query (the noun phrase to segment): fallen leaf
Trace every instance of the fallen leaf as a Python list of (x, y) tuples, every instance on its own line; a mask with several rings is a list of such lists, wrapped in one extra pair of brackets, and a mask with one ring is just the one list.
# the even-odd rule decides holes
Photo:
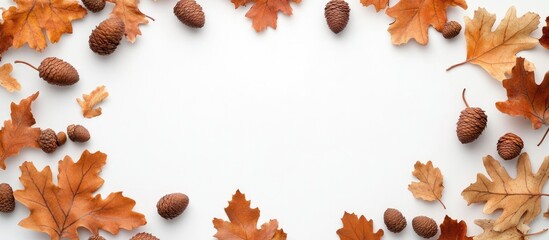
[(0, 86), (4, 87), (8, 92), (12, 92), (21, 90), (21, 86), (17, 80), (10, 75), (13, 69), (13, 66), (9, 63), (8, 63), (1, 66), (0, 67)]
[(445, 205), (441, 200), (442, 196), (442, 192), (444, 188), (443, 183), (443, 176), (439, 168), (434, 167), (431, 161), (428, 161), (427, 164), (422, 164), (421, 162), (417, 161), (414, 166), (413, 174), (420, 182), (413, 182), (408, 185), (408, 190), (411, 191), (415, 198), (422, 199), (426, 201), (438, 201), (446, 209)]
[(59, 162), (58, 187), (52, 183), (52, 173), (49, 166), (39, 172), (31, 162), (25, 162), (20, 168), (22, 172), (20, 180), (25, 189), (16, 191), (14, 195), (17, 201), (30, 209), (30, 215), (19, 223), (20, 226), (36, 231), (48, 234), (52, 240), (67, 239), (79, 239), (77, 229), (84, 228), (90, 231), (93, 235), (97, 235), (100, 229), (116, 235), (120, 229), (130, 230), (146, 224), (145, 218), (142, 214), (132, 211), (136, 201), (123, 196), (121, 192), (112, 193), (104, 200), (100, 194), (92, 195), (103, 185), (104, 180), (98, 176), (106, 161), (106, 155), (100, 152), (92, 153), (86, 150), (75, 164), (69, 155)]
[(252, 19), (252, 24), (254, 28), (258, 33), (264, 30), (268, 27), (277, 28), (277, 20), (279, 11), (287, 15), (292, 15), (292, 8), (290, 5), (291, 2), (298, 3), (302, 0), (231, 0), (235, 6), (235, 9), (239, 7), (244, 6), (249, 3), (254, 3), (253, 5), (247, 13), (245, 17)]
[(544, 48), (549, 49), (549, 17), (547, 17), (546, 20), (546, 25), (548, 26), (543, 27), (542, 30), (543, 35), (542, 36), (539, 40), (540, 43)]
[[(465, 35), (467, 43), (467, 58), (464, 62), (454, 65), (446, 70), (468, 63), (479, 65), (493, 77), (498, 80), (504, 80), (515, 64), (516, 54), (520, 51), (533, 48), (538, 44), (538, 40), (530, 35), (533, 31), (537, 29), (539, 24), (539, 15), (531, 12), (525, 14), (521, 17), (517, 19), (515, 7), (511, 7), (495, 31), (491, 31), (496, 19), (495, 14), (488, 13), (485, 8), (480, 8), (476, 11), (473, 19), (465, 17)], [(533, 64), (528, 64), (529, 70), (533, 70)]]
[(444, 220), (442, 224), (440, 226), (441, 233), (438, 239), (439, 240), (471, 240), (474, 238), (472, 237), (467, 237), (467, 224), (463, 221), (458, 221), (453, 219), (446, 215)]
[(35, 148), (39, 148), (38, 139), (41, 132), (40, 128), (31, 128), (36, 122), (31, 111), (31, 103), (38, 98), (39, 93), (38, 92), (25, 99), (21, 100), (19, 104), (11, 103), (11, 120), (4, 121), (4, 125), (0, 132), (0, 169), (6, 169), (5, 160), (10, 157), (18, 154), (22, 148), (28, 147)]
[(495, 224), (493, 220), (483, 219), (475, 219), (475, 224), (481, 227), (484, 231), (483, 233), (473, 238), (475, 240), (528, 240), (528, 236), (525, 236), (530, 229), (530, 227), (520, 222), (517, 226), (514, 226), (504, 231), (495, 231), (494, 226)]
[(244, 194), (237, 190), (225, 211), (230, 221), (225, 221), (221, 219), (215, 218), (213, 220), (214, 227), (217, 229), (217, 233), (213, 236), (221, 240), (244, 240), (248, 239), (267, 240), (286, 240), (286, 234), (280, 229), (278, 229), (278, 220), (271, 220), (267, 223), (262, 224), (260, 229), (257, 229), (257, 222), (261, 213), (258, 208), (250, 209), (250, 201), (247, 201)]
[(367, 220), (362, 214), (360, 218), (354, 213), (350, 214), (346, 212), (342, 218), (343, 227), (336, 231), (341, 240), (380, 240), (384, 234), (384, 230), (380, 229), (374, 232), (373, 224), (373, 220)]
[(102, 108), (100, 107), (95, 108), (96, 105), (102, 102), (107, 98), (109, 94), (106, 90), (105, 86), (99, 86), (88, 95), (87, 94), (83, 94), (83, 98), (81, 99), (77, 99), (77, 101), (81, 107), (82, 109), (83, 116), (87, 118), (92, 118), (98, 116), (102, 114)]
[(486, 156), (483, 160), (485, 168), (492, 180), (480, 173), (477, 176), (477, 181), (465, 189), (461, 194), (468, 204), (477, 203), (485, 203), (483, 213), (490, 214), (501, 208), (502, 213), (494, 223), (493, 230), (500, 232), (505, 231), (516, 226), (521, 222), (528, 224), (541, 212), (541, 191), (549, 176), (549, 157), (546, 157), (536, 174), (533, 174), (531, 164), (527, 153), (523, 153), (519, 157), (517, 164), (517, 176), (514, 180), (509, 176), (505, 168), (496, 160), (490, 156)]
[(132, 43), (136, 41), (137, 35), (141, 35), (139, 25), (144, 24), (148, 24), (149, 22), (146, 15), (141, 12), (138, 7), (139, 0), (106, 0), (115, 4), (115, 6), (111, 13), (111, 17), (115, 17), (119, 18), (124, 21), (125, 29), (125, 35), (127, 40)]
[(361, 2), (365, 7), (372, 5), (375, 7), (376, 11), (377, 12), (379, 12), (381, 10), (387, 8), (389, 4), (389, 0), (361, 0)]
[(391, 17), (395, 18), (395, 20), (390, 26), (388, 30), (390, 32), (393, 44), (398, 45), (406, 43), (411, 39), (415, 39), (419, 44), (426, 45), (428, 42), (428, 30), (431, 25), (439, 32), (443, 29), (447, 21), (447, 17), (446, 12), (449, 7), (458, 6), (464, 9), (468, 9), (465, 0), (400, 0), (397, 4), (387, 9), (386, 14)]

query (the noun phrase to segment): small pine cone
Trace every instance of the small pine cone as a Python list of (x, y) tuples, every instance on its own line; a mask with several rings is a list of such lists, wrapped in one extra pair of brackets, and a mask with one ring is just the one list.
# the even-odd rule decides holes
[(92, 12), (96, 13), (102, 11), (104, 8), (106, 4), (106, 1), (104, 0), (82, 0), (83, 3), (86, 8)]
[(90, 134), (88, 130), (84, 127), (80, 125), (76, 125), (72, 124), (67, 127), (67, 133), (70, 140), (74, 142), (85, 142), (89, 140), (90, 138)]
[(458, 22), (454, 21), (449, 21), (451, 22), (447, 22), (442, 30), (442, 34), (444, 38), (449, 39), (456, 37), (460, 32), (462, 28), (462, 27)]
[(507, 133), (504, 135), (498, 140), (497, 147), (498, 154), (505, 160), (510, 160), (518, 156), (521, 152), (524, 145), (523, 140), (518, 136), (512, 133)]
[(189, 27), (194, 28), (202, 28), (205, 24), (205, 15), (201, 6), (194, 0), (179, 0), (175, 6), (173, 10), (176, 17), (183, 23)]
[(457, 130), (456, 130), (459, 141), (464, 144), (469, 143), (477, 139), (481, 135), (487, 124), (487, 116), (484, 111), (480, 108), (474, 107), (475, 108), (468, 107), (462, 111), (460, 115), (459, 119), (457, 123)]
[(102, 22), (94, 29), (89, 37), (89, 46), (92, 51), (100, 55), (108, 55), (114, 52), (120, 43), (124, 35), (125, 29), (124, 22), (120, 18), (116, 17), (112, 17)]
[(72, 85), (79, 81), (79, 77), (78, 73), (74, 67), (68, 63), (58, 58), (54, 57), (48, 57), (43, 60), (38, 68), (39, 74), (40, 77), (50, 84), (62, 86)]
[(47, 153), (51, 153), (55, 151), (56, 150), (58, 146), (57, 141), (57, 136), (55, 132), (51, 129), (47, 128), (49, 129), (42, 130), (38, 141), (40, 146), (43, 151)]
[(398, 233), (402, 231), (407, 225), (406, 219), (405, 218), (399, 210), (391, 208), (388, 208), (384, 213), (384, 222), (386, 225), (388, 230), (394, 233)]
[(132, 237), (130, 240), (160, 240), (160, 239), (156, 237), (151, 234), (143, 232), (141, 233), (139, 233)]
[(57, 145), (60, 146), (61, 146), (65, 144), (67, 139), (67, 136), (64, 131), (63, 133), (62, 131), (58, 133), (57, 134)]
[(107, 240), (103, 237), (98, 235), (93, 235), (95, 236), (91, 236), (87, 239), (90, 240)]
[(348, 3), (342, 0), (330, 0), (325, 7), (325, 17), (329, 27), (336, 34), (344, 30), (349, 20), (350, 10)]
[(1, 183), (0, 186), (0, 212), (8, 213), (12, 212), (15, 208), (15, 200), (14, 198), (13, 191), (10, 185), (6, 183)]
[(180, 193), (173, 193), (164, 196), (158, 201), (157, 206), (157, 211), (159, 215), (166, 219), (172, 219), (182, 214), (187, 207), (189, 203), (189, 199), (187, 195)]
[(413, 219), (412, 224), (414, 231), (420, 236), (424, 238), (430, 238), (434, 236), (438, 233), (438, 226), (436, 222), (432, 219), (428, 217), (424, 216), (418, 216)]

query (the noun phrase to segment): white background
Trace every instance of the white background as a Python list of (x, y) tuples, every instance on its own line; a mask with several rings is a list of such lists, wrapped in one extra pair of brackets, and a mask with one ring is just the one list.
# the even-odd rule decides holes
[[(156, 2), (144, 0), (140, 5), (142, 11), (157, 20), (141, 28), (143, 33), (133, 45), (125, 41), (112, 56), (102, 57), (90, 52), (87, 41), (91, 30), (109, 15), (111, 3), (99, 14), (90, 13), (85, 19), (74, 22), (74, 34), (63, 36), (59, 44), (51, 45), (41, 54), (26, 47), (9, 50), (3, 57), (3, 63), (24, 60), (38, 65), (44, 57), (57, 56), (73, 64), (80, 72), (81, 82), (69, 88), (52, 86), (39, 79), (37, 72), (23, 65), (15, 65), (13, 75), (22, 83), (23, 91), (11, 94), (0, 90), (0, 119), (9, 119), (9, 102), (20, 100), (39, 90), (41, 94), (32, 107), (39, 127), (63, 130), (71, 123), (84, 124), (90, 131), (93, 139), (85, 144), (68, 143), (53, 154), (47, 155), (38, 149), (24, 150), (21, 155), (7, 159), (7, 170), (0, 172), (0, 182), (8, 182), (16, 189), (20, 189), (18, 166), (26, 159), (41, 168), (49, 164), (57, 172), (56, 162), (68, 154), (77, 160), (83, 149), (108, 153), (108, 161), (101, 175), (106, 181), (100, 191), (103, 195), (120, 190), (137, 201), (136, 210), (147, 215), (148, 225), (130, 232), (122, 231), (117, 237), (101, 232), (109, 239), (128, 239), (137, 232), (148, 231), (162, 239), (212, 239), (216, 231), (211, 222), (214, 217), (227, 219), (223, 210), (236, 190), (240, 189), (261, 211), (260, 223), (277, 218), (290, 239), (336, 239), (344, 211), (362, 214), (375, 221), (375, 227), (385, 229), (381, 216), (387, 207), (400, 208), (409, 221), (416, 215), (427, 215), (441, 222), (445, 214), (468, 221), (470, 235), (482, 232), (473, 223), (473, 219), (498, 217), (482, 214), (482, 205), (468, 206), (459, 193), (475, 180), (477, 171), (484, 173), (482, 157), (489, 154), (497, 157), (496, 146), (498, 138), (506, 132), (513, 132), (521, 136), (536, 169), (548, 154), (549, 141), (535, 147), (546, 128), (534, 131), (527, 120), (504, 115), (495, 108), (495, 102), (506, 100), (506, 93), (499, 82), (493, 79), (479, 67), (469, 64), (446, 73), (445, 68), (466, 58), (464, 35), (448, 41), (431, 28), (429, 46), (421, 46), (413, 42), (403, 46), (392, 46), (387, 28), (392, 19), (372, 8), (363, 8), (358, 0), (350, 1), (351, 19), (344, 32), (336, 36), (328, 29), (323, 14), (326, 1), (308, 0), (293, 5), (294, 17), (280, 16), (277, 29), (257, 34), (244, 16), (249, 7), (235, 10), (230, 1), (199, 1), (206, 13), (206, 26), (199, 30), (192, 30), (181, 24), (171, 11), (176, 1), (161, 0)], [(416, 160), (431, 160), (443, 171), (445, 188), (443, 199), (448, 208), (414, 199), (406, 187), (414, 179), (411, 173)], [(470, 105), (484, 108), (488, 116), (488, 127), (477, 141), (468, 145), (459, 144), (455, 132), (455, 125), (463, 105), (460, 94), (465, 86)], [(450, 9), (449, 18), (463, 23), (463, 16), (472, 16), (475, 9), (481, 6), (498, 15), (497, 24), (511, 5), (516, 4), (518, 15), (534, 9), (541, 15), (542, 23), (549, 12), (549, 5), (544, 1), (479, 0), (469, 2), (469, 10)], [(18, 239), (49, 239), (46, 235), (21, 228), (16, 224), (29, 213), (19, 203), (14, 214), (0, 214), (1, 238)], [(190, 196), (190, 206), (182, 216), (167, 222), (156, 214), (156, 202), (163, 194), (182, 191)], [(102, 105), (104, 115), (91, 119), (83, 118), (75, 99), (104, 83), (111, 95)], [(549, 68), (549, 52), (539, 46), (534, 50), (520, 53), (536, 64), (538, 82)], [(398, 235), (385, 231), (384, 239), (419, 239), (409, 226), (404, 232)], [(532, 228), (536, 232), (549, 225), (549, 220), (539, 216)], [(514, 174), (515, 160), (502, 163)], [(542, 209), (546, 210), (549, 200), (543, 198)], [(86, 239), (90, 234), (81, 230), (81, 239)], [(541, 24), (534, 36), (541, 36)]]

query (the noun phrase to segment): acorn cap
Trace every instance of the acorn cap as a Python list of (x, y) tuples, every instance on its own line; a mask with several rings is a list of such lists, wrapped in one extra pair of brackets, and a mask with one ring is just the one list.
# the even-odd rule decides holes
[(388, 208), (384, 213), (384, 222), (386, 225), (388, 230), (394, 233), (398, 233), (402, 231), (407, 225), (406, 219), (405, 218), (399, 210), (391, 208)]
[(13, 191), (10, 185), (6, 183), (1, 183), (0, 186), (0, 212), (8, 213), (12, 212), (15, 208), (15, 200), (13, 195)]
[(92, 12), (96, 13), (99, 12), (105, 8), (106, 2), (105, 0), (82, 0), (83, 3), (86, 8)]
[(84, 127), (81, 125), (76, 125), (72, 124), (67, 127), (67, 133), (70, 140), (76, 142), (85, 142), (89, 140), (90, 138), (90, 134), (88, 130)]
[(89, 37), (89, 46), (92, 51), (100, 55), (108, 55), (114, 52), (120, 43), (124, 35), (125, 30), (125, 26), (124, 21), (117, 17), (112, 17), (102, 22), (94, 29)]
[(325, 17), (329, 27), (336, 34), (344, 30), (349, 20), (350, 10), (348, 3), (342, 0), (331, 0), (326, 4), (325, 9)]
[(90, 240), (107, 240), (103, 237), (98, 235), (93, 235), (95, 236), (91, 236), (87, 239)]
[(438, 233), (438, 226), (436, 222), (432, 219), (428, 217), (424, 216), (418, 216), (413, 219), (412, 224), (414, 231), (420, 236), (424, 238), (430, 238), (434, 236)]
[(189, 199), (187, 195), (180, 193), (173, 193), (164, 196), (158, 201), (157, 206), (157, 211), (159, 215), (166, 219), (172, 219), (182, 214), (187, 207), (189, 203)]
[(456, 37), (460, 32), (462, 28), (461, 24), (455, 21), (451, 21), (446, 23), (442, 30), (442, 34), (444, 38), (449, 39)]
[(523, 140), (518, 136), (512, 133), (507, 133), (504, 135), (498, 140), (497, 147), (498, 154), (505, 160), (510, 160), (516, 157), (521, 153), (522, 149), (524, 146)]
[(132, 237), (130, 240), (160, 240), (160, 239), (156, 237), (151, 234), (143, 232), (141, 233), (139, 233)]
[(40, 77), (50, 84), (62, 86), (72, 85), (79, 81), (79, 77), (78, 73), (74, 67), (68, 63), (58, 58), (54, 57), (48, 57), (43, 60), (38, 68), (39, 74)]
[(39, 138), (38, 142), (42, 150), (47, 153), (51, 153), (55, 151), (56, 150), (58, 146), (57, 141), (57, 137), (56, 132), (49, 128), (48, 129), (42, 130)]
[(176, 17), (183, 23), (189, 27), (194, 28), (202, 28), (205, 24), (205, 15), (201, 6), (194, 0), (179, 0), (175, 6), (173, 10)]

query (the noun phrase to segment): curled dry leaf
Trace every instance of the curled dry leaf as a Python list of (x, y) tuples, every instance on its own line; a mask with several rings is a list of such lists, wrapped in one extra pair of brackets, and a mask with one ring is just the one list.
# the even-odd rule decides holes
[(92, 118), (98, 116), (102, 114), (102, 108), (100, 107), (95, 108), (95, 106), (103, 101), (107, 98), (109, 94), (106, 90), (105, 86), (99, 86), (88, 95), (87, 94), (83, 94), (83, 98), (81, 99), (77, 99), (78, 104), (81, 106), (82, 110), (83, 116), (87, 118)]
[(464, 9), (467, 9), (467, 3), (463, 0), (401, 0), (395, 5), (387, 9), (386, 14), (391, 17), (395, 18), (395, 20), (390, 26), (388, 30), (391, 35), (393, 44), (398, 45), (406, 43), (411, 39), (415, 39), (419, 44), (426, 45), (428, 42), (428, 30), (431, 25), (439, 32), (443, 29), (447, 21), (447, 16), (446, 12), (449, 7), (458, 6)]
[(235, 9), (250, 3), (254, 4), (246, 14), (246, 17), (252, 19), (252, 24), (254, 28), (258, 33), (264, 30), (268, 27), (277, 28), (277, 20), (279, 11), (287, 15), (292, 15), (292, 8), (290, 4), (292, 2), (300, 4), (301, 0), (230, 0), (235, 5)]
[(442, 197), (442, 192), (444, 188), (443, 183), (443, 176), (439, 168), (434, 167), (431, 161), (428, 161), (427, 164), (422, 164), (421, 162), (417, 161), (414, 167), (413, 175), (420, 181), (418, 182), (413, 182), (408, 186), (408, 190), (411, 191), (415, 198), (422, 199), (426, 201), (438, 201), (445, 208), (446, 208), (443, 202), (441, 201)]
[(138, 6), (139, 0), (105, 0), (115, 4), (115, 6), (111, 13), (111, 17), (116, 17), (124, 21), (125, 29), (125, 35), (127, 40), (132, 43), (136, 41), (137, 35), (141, 35), (139, 25), (144, 24), (148, 24), (149, 22), (146, 15), (139, 10)]
[(539, 40), (540, 43), (544, 48), (549, 49), (549, 17), (547, 17), (546, 20), (546, 26), (542, 28), (542, 32), (543, 34), (541, 38)]
[(20, 226), (36, 231), (48, 234), (52, 240), (69, 239), (79, 239), (77, 229), (84, 228), (90, 231), (93, 235), (97, 235), (100, 229), (116, 235), (120, 229), (130, 230), (146, 224), (145, 218), (142, 214), (132, 211), (136, 201), (123, 196), (121, 192), (112, 193), (104, 199), (99, 194), (93, 195), (105, 182), (99, 175), (101, 168), (105, 165), (107, 156), (102, 152), (91, 153), (86, 150), (75, 164), (69, 155), (59, 162), (58, 187), (52, 183), (52, 173), (49, 166), (39, 172), (31, 162), (25, 162), (20, 168), (22, 172), (20, 180), (25, 189), (14, 192), (16, 200), (30, 209), (30, 215), (19, 223)]
[(440, 226), (441, 235), (439, 236), (438, 240), (471, 240), (474, 238), (472, 237), (468, 237), (467, 234), (467, 224), (463, 221), (458, 221), (453, 219), (446, 215), (444, 220), (442, 224)]
[[(538, 43), (537, 39), (530, 36), (532, 32), (538, 28), (540, 15), (530, 12), (525, 14), (521, 17), (517, 19), (515, 7), (511, 7), (499, 25), (494, 32), (491, 31), (496, 19), (495, 15), (488, 12), (483, 8), (476, 9), (473, 19), (465, 17), (465, 35), (467, 43), (467, 57), (465, 61), (450, 67), (446, 70), (468, 63), (479, 65), (493, 77), (498, 80), (504, 80), (515, 64), (516, 54), (520, 51), (534, 48)], [(528, 70), (534, 70), (533, 64), (527, 63)]]
[(274, 240), (286, 240), (286, 234), (282, 229), (278, 229), (278, 220), (271, 220), (268, 222), (263, 224), (260, 229), (257, 229), (257, 222), (261, 213), (258, 208), (250, 209), (250, 201), (247, 201), (244, 194), (237, 190), (225, 211), (229, 218), (230, 222), (215, 218), (213, 220), (214, 227), (217, 229), (217, 233), (213, 236), (221, 240), (257, 239)]
[(520, 223), (516, 226), (510, 228), (504, 231), (498, 231), (494, 230), (495, 223), (493, 220), (483, 219), (475, 219), (475, 224), (481, 227), (484, 231), (483, 233), (473, 238), (475, 240), (528, 240), (527, 233), (530, 229), (530, 227), (522, 223)]
[(10, 75), (13, 69), (13, 66), (9, 63), (8, 63), (1, 66), (0, 67), (0, 86), (4, 87), (8, 92), (19, 91), (21, 88), (21, 86), (17, 80)]
[(377, 12), (379, 12), (381, 10), (387, 8), (389, 4), (389, 0), (361, 0), (361, 2), (365, 7), (372, 5), (375, 7), (376, 11)]
[(36, 122), (31, 111), (31, 103), (38, 98), (39, 93), (38, 92), (22, 100), (19, 104), (11, 103), (11, 120), (4, 121), (4, 125), (0, 132), (0, 168), (5, 170), (6, 166), (5, 161), (8, 157), (18, 154), (21, 149), (26, 147), (39, 148), (40, 146), (38, 142), (41, 132), (40, 128), (31, 128)]
[(373, 220), (368, 220), (361, 214), (360, 218), (354, 213), (350, 214), (346, 212), (342, 218), (343, 227), (336, 231), (341, 240), (380, 240), (384, 234), (384, 230), (380, 229), (375, 232), (374, 233)]
[(509, 175), (504, 167), (496, 160), (490, 156), (486, 156), (483, 160), (485, 168), (492, 180), (480, 173), (477, 176), (477, 181), (465, 189), (462, 193), (463, 198), (470, 204), (475, 203), (485, 203), (483, 213), (490, 214), (499, 209), (503, 211), (494, 223), (493, 230), (500, 232), (516, 226), (521, 222), (528, 224), (541, 212), (541, 198), (544, 194), (540, 193), (549, 176), (549, 157), (545, 158), (537, 173), (533, 174), (529, 157), (527, 153), (520, 154), (517, 164), (517, 177), (513, 179)]

